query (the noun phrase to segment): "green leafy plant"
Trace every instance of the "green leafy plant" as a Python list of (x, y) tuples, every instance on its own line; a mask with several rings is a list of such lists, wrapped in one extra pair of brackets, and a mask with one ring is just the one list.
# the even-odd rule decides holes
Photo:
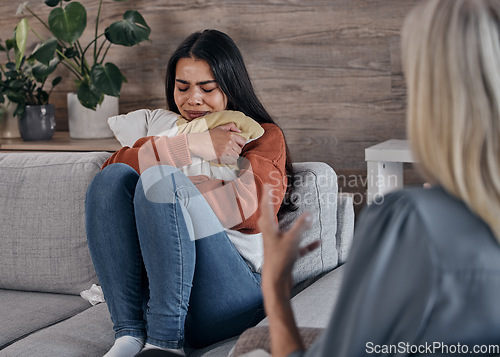
[[(6, 53), (7, 61), (5, 65), (0, 64), (0, 103), (4, 103), (6, 97), (10, 102), (18, 104), (13, 115), (20, 117), (23, 115), (26, 105), (44, 105), (48, 104), (50, 95), (54, 87), (61, 82), (61, 77), (56, 77), (52, 82), (52, 87), (48, 93), (44, 88), (47, 79), (55, 70), (59, 62), (58, 58), (53, 58), (45, 64), (36, 60), (34, 54), (26, 58), (25, 54), (29, 24), (25, 18), (19, 22), (15, 29), (13, 38), (5, 41), (5, 46), (0, 43), (0, 50)], [(12, 59), (11, 52), (14, 51), (14, 59)]]
[(99, 34), (99, 24), (101, 9), (103, 1), (99, 1), (99, 5), (93, 39), (85, 46), (80, 43), (80, 39), (86, 28), (87, 22), (87, 13), (85, 7), (78, 1), (64, 0), (68, 4), (64, 6), (62, 0), (44, 0), (45, 5), (55, 8), (50, 12), (47, 22), (35, 14), (26, 3), (20, 5), (37, 19), (54, 36), (46, 39), (37, 34), (44, 42), (33, 55), (36, 60), (48, 66), (54, 58), (58, 59), (60, 64), (64, 65), (75, 77), (78, 99), (83, 106), (94, 110), (103, 100), (105, 95), (119, 97), (122, 84), (126, 80), (117, 66), (111, 62), (103, 63), (110, 48), (113, 44), (129, 47), (136, 45), (143, 41), (149, 40), (151, 30), (140, 13), (134, 10), (126, 11), (123, 15), (123, 19), (113, 23)]

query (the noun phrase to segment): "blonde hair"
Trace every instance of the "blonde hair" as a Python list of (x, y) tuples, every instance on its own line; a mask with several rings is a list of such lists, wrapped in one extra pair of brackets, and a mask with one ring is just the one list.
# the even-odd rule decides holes
[(408, 88), (408, 134), (413, 153), (425, 178), (431, 182), (442, 185), (447, 191), (461, 199), (488, 224), (496, 237), (500, 242), (500, 0), (428, 0), (413, 9), (405, 20), (402, 33), (402, 60)]

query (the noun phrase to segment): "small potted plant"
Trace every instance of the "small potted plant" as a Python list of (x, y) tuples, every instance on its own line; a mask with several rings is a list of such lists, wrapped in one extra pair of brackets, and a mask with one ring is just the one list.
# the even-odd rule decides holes
[(0, 138), (11, 139), (18, 138), (22, 138), (19, 131), (18, 118), (14, 117), (13, 113), (15, 105), (11, 103), (7, 100), (0, 104)]
[[(134, 10), (126, 11), (123, 15), (123, 19), (108, 26), (103, 32), (99, 32), (100, 14), (103, 0), (99, 0), (99, 5), (93, 39), (86, 45), (80, 44), (80, 39), (86, 28), (87, 22), (87, 13), (85, 7), (78, 1), (64, 0), (67, 4), (63, 6), (63, 0), (44, 0), (45, 5), (53, 7), (46, 22), (35, 14), (26, 3), (22, 3), (20, 12), (28, 11), (32, 15), (52, 34), (51, 38), (46, 39), (39, 50), (48, 57), (58, 58), (60, 62), (75, 78), (76, 94), (68, 92), (68, 115), (70, 134), (73, 138), (80, 138), (113, 137), (112, 133), (107, 125), (107, 117), (118, 114), (118, 98), (120, 94), (122, 84), (125, 78), (115, 64), (104, 61), (112, 44), (131, 47), (149, 39), (151, 30), (140, 13)], [(78, 109), (72, 108), (78, 103), (92, 111), (82, 112)], [(106, 104), (107, 96), (116, 98), (110, 106)], [(100, 108), (106, 112), (101, 116), (93, 112)], [(89, 125), (89, 120), (97, 120), (95, 124)], [(111, 112), (105, 108), (111, 106)], [(90, 128), (91, 132), (83, 131)], [(80, 125), (81, 120), (85, 122)]]
[[(44, 88), (48, 78), (56, 69), (58, 62), (57, 57), (47, 61), (42, 52), (35, 51), (33, 55), (26, 58), (25, 53), (28, 30), (28, 20), (24, 19), (15, 27), (14, 38), (6, 41), (4, 46), (0, 45), (0, 50), (6, 51), (7, 62), (5, 66), (0, 63), (0, 103), (5, 103), (5, 96), (9, 102), (17, 105), (12, 115), (19, 117), (19, 130), (22, 138), (27, 141), (36, 140), (47, 140), (52, 138), (55, 128), (54, 105), (49, 103), (49, 97), (54, 87), (62, 80), (60, 76), (52, 80), (52, 87), (48, 93)], [(36, 57), (44, 60), (47, 64), (38, 61)], [(13, 49), (15, 59), (10, 58)]]

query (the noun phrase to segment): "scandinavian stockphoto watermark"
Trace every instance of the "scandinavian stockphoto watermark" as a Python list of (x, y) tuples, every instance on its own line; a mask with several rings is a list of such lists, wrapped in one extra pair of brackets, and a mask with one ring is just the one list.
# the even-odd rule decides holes
[(414, 354), (429, 355), (458, 355), (462, 356), (473, 355), (496, 356), (500, 354), (500, 345), (472, 345), (462, 344), (458, 342), (455, 344), (449, 344), (442, 342), (426, 342), (422, 344), (413, 344), (406, 342), (399, 342), (395, 344), (376, 344), (372, 342), (367, 342), (365, 346), (365, 351), (367, 354), (402, 355)]
[[(318, 200), (323, 204), (337, 204), (337, 196), (344, 191), (350, 195), (355, 205), (360, 205), (366, 202), (366, 188), (370, 185), (373, 187), (398, 187), (398, 176), (394, 175), (372, 175), (369, 177), (361, 175), (336, 175), (329, 173), (314, 173), (310, 172), (295, 175), (293, 185), (293, 189), (291, 195), (285, 198), (285, 204), (291, 203), (296, 206), (309, 205), (313, 204)], [(270, 177), (272, 185), (279, 188), (281, 181), (285, 179), (277, 172), (272, 172)], [(372, 198), (372, 204), (383, 204), (384, 197), (381, 193)], [(280, 197), (272, 193), (274, 205)], [(315, 187), (319, 190), (300, 190), (305, 187)]]
[[(238, 165), (223, 164), (201, 158), (191, 157), (191, 164), (177, 168), (172, 166), (172, 162), (180, 164), (186, 162), (186, 158), (176, 157), (176, 151), (166, 146), (165, 137), (156, 136), (141, 146), (137, 154), (138, 164), (145, 195), (148, 200), (158, 203), (182, 203), (183, 214), (186, 214), (195, 202), (199, 205), (208, 205), (205, 200), (206, 195), (217, 199), (224, 211), (224, 227), (233, 227), (241, 223), (256, 213), (258, 208), (257, 182), (269, 182), (273, 188), (270, 192), (273, 204), (277, 206), (282, 203), (305, 208), (319, 204), (329, 206), (337, 205), (338, 196), (345, 188), (355, 205), (362, 205), (366, 200), (366, 189), (367, 185), (376, 186), (397, 185), (389, 180), (398, 180), (397, 176), (370, 175), (370, 178), (359, 175), (337, 175), (331, 170), (305, 170), (296, 173), (292, 183), (293, 188), (290, 194), (286, 195), (283, 203), (283, 189), (291, 178), (276, 170), (272, 170), (268, 173), (269, 177), (259, 177), (253, 172), (251, 163), (247, 158), (239, 156)], [(193, 186), (185, 176), (194, 176), (218, 179), (203, 187), (203, 195), (197, 190), (190, 190)], [(189, 233), (192, 239), (199, 239), (214, 233), (201, 228)], [(379, 204), (383, 203), (383, 194), (372, 199), (371, 203)], [(188, 222), (190, 217), (184, 217)]]

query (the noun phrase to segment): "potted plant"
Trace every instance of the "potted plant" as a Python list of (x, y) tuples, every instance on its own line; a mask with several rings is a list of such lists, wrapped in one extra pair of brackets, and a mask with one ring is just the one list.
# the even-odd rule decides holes
[(14, 117), (13, 112), (15, 108), (15, 105), (11, 103), (7, 100), (0, 104), (0, 138), (12, 139), (15, 138), (22, 138), (19, 131), (18, 118)]
[[(25, 140), (47, 140), (53, 137), (55, 127), (54, 106), (49, 103), (49, 97), (54, 87), (61, 81), (61, 77), (55, 78), (52, 82), (52, 87), (48, 93), (44, 88), (48, 78), (57, 67), (58, 59), (54, 58), (49, 61), (39, 49), (35, 50), (34, 54), (26, 58), (25, 54), (28, 30), (28, 21), (24, 19), (15, 27), (14, 38), (6, 41), (4, 46), (0, 44), (0, 50), (6, 52), (7, 62), (5, 66), (0, 63), (0, 103), (5, 103), (5, 96), (8, 100), (7, 107), (13, 104), (17, 105), (12, 115), (19, 117), (19, 129), (21, 137)], [(10, 54), (13, 49), (15, 59), (12, 59)], [(42, 62), (37, 61), (37, 56)]]
[[(113, 137), (112, 133), (107, 125), (107, 117), (118, 114), (118, 98), (120, 94), (122, 83), (126, 80), (117, 66), (109, 62), (104, 62), (110, 48), (113, 44), (130, 47), (138, 44), (149, 39), (151, 30), (140, 13), (134, 10), (126, 11), (123, 15), (123, 19), (108, 26), (103, 32), (99, 32), (99, 28), (102, 0), (99, 3), (93, 39), (85, 46), (79, 41), (87, 26), (87, 13), (85, 7), (78, 1), (64, 0), (67, 4), (63, 6), (63, 0), (44, 0), (45, 5), (53, 7), (46, 22), (35, 14), (26, 3), (22, 4), (22, 11), (26, 10), (38, 20), (53, 36), (45, 40), (39, 50), (49, 58), (58, 58), (60, 62), (75, 78), (76, 94), (68, 93), (68, 117), (71, 136), (75, 138), (102, 137)], [(93, 111), (106, 106), (107, 96), (116, 98), (111, 106), (112, 112), (107, 111), (101, 117)], [(92, 111), (81, 112), (73, 107), (78, 103)], [(98, 121), (90, 126), (88, 121), (94, 119)], [(90, 129), (92, 132), (82, 132), (81, 129)]]

